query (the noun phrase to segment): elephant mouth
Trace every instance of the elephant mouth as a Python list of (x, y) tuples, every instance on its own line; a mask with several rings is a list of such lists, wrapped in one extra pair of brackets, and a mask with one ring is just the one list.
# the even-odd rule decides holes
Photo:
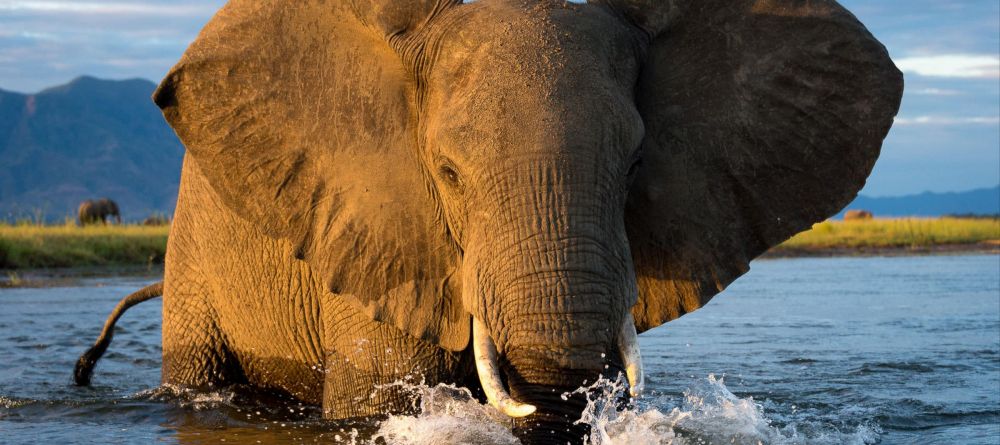
[[(473, 316), (473, 345), (476, 368), (479, 379), (489, 404), (510, 417), (519, 418), (528, 416), (536, 412), (536, 406), (518, 401), (512, 398), (501, 381), (497, 347), (484, 323)], [(644, 385), (644, 372), (633, 318), (631, 314), (627, 314), (616, 339), (630, 388), (630, 395), (636, 398), (641, 392)]]

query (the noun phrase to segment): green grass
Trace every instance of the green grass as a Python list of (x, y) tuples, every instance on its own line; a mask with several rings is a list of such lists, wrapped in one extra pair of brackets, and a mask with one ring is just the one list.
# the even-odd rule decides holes
[(798, 234), (779, 246), (778, 250), (789, 249), (872, 248), (911, 248), (982, 243), (988, 241), (1000, 240), (1000, 219), (946, 218), (923, 218), (877, 219), (849, 221), (827, 221), (816, 224), (809, 230)]
[[(115, 225), (78, 227), (71, 223), (60, 225), (16, 224), (12, 225), (0, 223), (0, 269), (143, 265), (163, 263), (169, 226)], [(777, 247), (775, 251), (811, 251), (828, 249), (899, 248), (917, 248), (951, 245), (972, 244), (1000, 240), (1000, 219), (933, 218), (907, 218), (903, 219), (879, 219), (856, 221), (828, 221), (816, 224), (811, 230), (799, 234)]]
[(0, 269), (135, 265), (162, 263), (166, 249), (169, 226), (114, 225), (78, 227), (71, 223), (51, 226), (32, 224), (20, 224), (10, 225), (0, 223)]

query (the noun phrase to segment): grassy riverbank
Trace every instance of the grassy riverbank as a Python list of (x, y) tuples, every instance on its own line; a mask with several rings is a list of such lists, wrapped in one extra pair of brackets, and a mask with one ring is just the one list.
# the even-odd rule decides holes
[(948, 252), (966, 250), (993, 250), (1000, 246), (1000, 219), (947, 218), (914, 218), (880, 219), (848, 221), (827, 221), (816, 224), (809, 230), (798, 234), (772, 250), (769, 254), (776, 255), (842, 254), (889, 253), (905, 253), (909, 251), (916, 253)]
[[(858, 221), (828, 221), (817, 224), (810, 230), (799, 234), (768, 252), (769, 256), (851, 255), (857, 254), (950, 252), (968, 250), (1000, 250), (1000, 219), (930, 218), (906, 218), (902, 219), (878, 219)], [(24, 269), (66, 267), (145, 265), (163, 263), (169, 226), (116, 225), (80, 227), (70, 224), (50, 226), (28, 224), (14, 225), (0, 224), (0, 269)]]
[(169, 226), (114, 225), (79, 227), (69, 224), (51, 226), (27, 224), (13, 225), (0, 224), (0, 269), (138, 265), (163, 263)]

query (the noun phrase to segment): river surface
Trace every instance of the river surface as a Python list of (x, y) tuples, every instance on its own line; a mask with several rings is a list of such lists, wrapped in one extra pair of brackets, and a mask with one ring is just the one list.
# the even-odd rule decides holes
[[(607, 398), (596, 397), (584, 420), (594, 426), (591, 444), (1000, 444), (1000, 256), (993, 255), (757, 260), (750, 271), (703, 309), (639, 336), (648, 376), (647, 392), (635, 408), (620, 413), (608, 407)], [(112, 346), (96, 370), (93, 387), (83, 389), (70, 384), (74, 360), (93, 341), (109, 311), (121, 297), (158, 277), (82, 279), (56, 287), (0, 289), (0, 443), (167, 443), (197, 444), (240, 443), (370, 443), (373, 436), (392, 444), (473, 443), (515, 443), (502, 416), (472, 400), (458, 388), (413, 386), (425, 409), (420, 416), (341, 424), (321, 421), (318, 409), (287, 402), (261, 400), (240, 390), (227, 389), (208, 393), (159, 386), (160, 344), (160, 301), (135, 306), (120, 322)], [(609, 381), (597, 384), (609, 394), (618, 390)]]

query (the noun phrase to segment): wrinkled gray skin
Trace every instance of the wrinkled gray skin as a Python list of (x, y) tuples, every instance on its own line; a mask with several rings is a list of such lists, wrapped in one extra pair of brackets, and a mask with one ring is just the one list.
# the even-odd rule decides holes
[(831, 0), (606, 1), (588, 5), (551, 1), (482, 0), (467, 5), (435, 0), (345, 2), (233, 0), (214, 18), (163, 83), (154, 98), (188, 149), (167, 252), (163, 317), (163, 382), (205, 387), (241, 383), (281, 391), (322, 406), (329, 419), (402, 412), (410, 405), (405, 393), (377, 386), (401, 379), (478, 386), (469, 340), (471, 320), (481, 320), (498, 350), (500, 368), (513, 399), (538, 406), (536, 414), (517, 420), (514, 431), (527, 443), (578, 442), (585, 430), (569, 423), (579, 418), (582, 400), (561, 400), (560, 393), (622, 370), (616, 339), (630, 311), (640, 332), (697, 309), (748, 268), (749, 261), (773, 245), (838, 211), (856, 195), (873, 165), (899, 103), (903, 81), (882, 47), (851, 15)]
[(78, 208), (78, 224), (82, 226), (94, 224), (107, 224), (108, 217), (114, 217), (116, 223), (121, 224), (121, 218), (118, 206), (114, 201), (106, 198), (95, 200), (86, 200), (82, 202)]

